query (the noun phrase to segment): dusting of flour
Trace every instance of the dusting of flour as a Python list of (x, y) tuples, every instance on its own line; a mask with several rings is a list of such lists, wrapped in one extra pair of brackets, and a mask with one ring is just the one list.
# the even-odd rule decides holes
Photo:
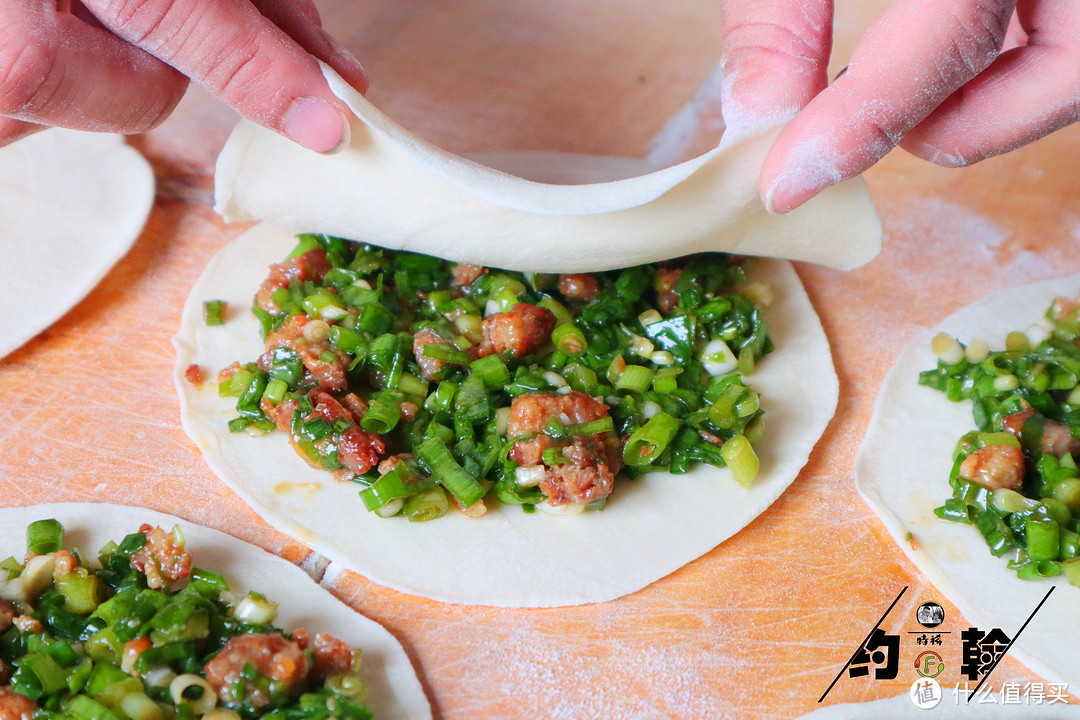
[(996, 221), (965, 206), (939, 197), (912, 197), (891, 208), (885, 217), (886, 239), (882, 255), (904, 286), (915, 287), (935, 286), (942, 289), (939, 301), (924, 309), (915, 309), (916, 314), (927, 313), (926, 324), (930, 324), (998, 288), (1060, 275), (1075, 262), (1063, 256), (1061, 244), (1044, 243), (1042, 239), (1017, 235)]

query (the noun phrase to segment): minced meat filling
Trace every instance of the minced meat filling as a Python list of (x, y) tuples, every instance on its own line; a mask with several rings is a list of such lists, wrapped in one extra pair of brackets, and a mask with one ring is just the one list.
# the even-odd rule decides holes
[[(295, 450), (311, 465), (357, 484), (365, 506), (383, 516), (404, 515), (413, 520), (431, 519), (456, 506), (471, 518), (483, 515), (486, 496), (526, 508), (601, 507), (614, 490), (616, 477), (663, 469), (683, 473), (693, 461), (723, 465), (722, 446), (735, 437), (756, 441), (762, 431), (760, 402), (742, 377), (772, 348), (760, 310), (734, 287), (746, 277), (738, 260), (717, 254), (607, 272), (549, 275), (516, 273), (379, 248), (322, 235), (302, 235), (290, 258), (272, 266), (254, 298), (253, 311), (263, 328), (264, 352), (252, 362), (234, 364), (219, 375), (219, 392), (237, 398), (232, 431), (287, 433)], [(408, 457), (407, 467), (384, 460)]]
[[(256, 592), (233, 593), (226, 578), (210, 569), (195, 569), (182, 531), (143, 524), (138, 531), (90, 552), (64, 549), (65, 527), (53, 518), (30, 523), (25, 548), (5, 548), (0, 575), (0, 594), (18, 601), (0, 600), (0, 720), (30, 720), (34, 718), (178, 718), (335, 717), (341, 720), (370, 720), (372, 713), (363, 705), (367, 683), (361, 674), (360, 652), (332, 635), (298, 629), (292, 635), (274, 626), (278, 605)], [(256, 574), (265, 575), (270, 569), (259, 567)]]
[[(565, 395), (526, 394), (515, 398), (511, 406), (508, 431), (511, 437), (534, 436), (530, 439), (515, 442), (509, 456), (523, 468), (544, 466), (546, 478), (538, 485), (552, 506), (572, 504), (586, 505), (607, 497), (612, 492), (615, 476), (623, 466), (621, 442), (613, 431), (572, 436), (561, 441), (544, 432), (549, 421), (556, 418), (563, 427), (586, 423), (608, 417), (608, 408), (603, 402), (579, 392), (575, 391)], [(557, 462), (544, 462), (544, 453), (553, 447), (559, 449)]]

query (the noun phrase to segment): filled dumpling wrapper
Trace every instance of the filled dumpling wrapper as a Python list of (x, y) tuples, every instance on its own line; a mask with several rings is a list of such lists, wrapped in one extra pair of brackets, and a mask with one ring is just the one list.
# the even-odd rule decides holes
[[(475, 521), (455, 512), (427, 524), (379, 518), (363, 509), (356, 484), (335, 482), (327, 472), (309, 467), (279, 434), (254, 439), (227, 431), (232, 408), (209, 382), (198, 388), (183, 377), (192, 363), (210, 375), (264, 351), (257, 323), (247, 310), (269, 264), (279, 262), (293, 248), (295, 232), (314, 232), (486, 266), (526, 272), (594, 272), (709, 251), (803, 259), (848, 269), (869, 261), (878, 251), (882, 229), (862, 179), (844, 183), (789, 216), (769, 216), (758, 198), (757, 175), (776, 130), (722, 145), (692, 160), (661, 169), (635, 159), (543, 152), (490, 152), (468, 159), (441, 150), (395, 124), (327, 68), (329, 85), (355, 112), (350, 146), (334, 156), (317, 156), (253, 124), (241, 122), (218, 157), (215, 207), (228, 220), (264, 220), (213, 259), (189, 296), (178, 335), (176, 377), (184, 425), (214, 472), (269, 522), (341, 565), (397, 590), (448, 602), (502, 606), (545, 607), (607, 601), (643, 588), (712, 549), (758, 516), (794, 481), (835, 410), (838, 390), (827, 341), (797, 276), (786, 261), (762, 260), (750, 278), (771, 283), (776, 301), (764, 314), (776, 348), (747, 380), (762, 394), (766, 428), (758, 480), (749, 490), (737, 485), (728, 470), (701, 466), (680, 477), (654, 472), (623, 484), (605, 511), (556, 518), (499, 505)], [(220, 299), (233, 309), (223, 327), (205, 327), (201, 304)]]
[(65, 549), (76, 548), (95, 565), (98, 551), (110, 542), (119, 543), (126, 534), (137, 532), (142, 524), (160, 527), (166, 532), (178, 526), (184, 538), (184, 550), (193, 557), (194, 566), (223, 575), (233, 593), (261, 592), (278, 607), (274, 624), (290, 632), (303, 627), (313, 635), (326, 632), (361, 652), (361, 671), (368, 690), (364, 702), (379, 720), (417, 720), (431, 717), (430, 706), (408, 658), (400, 644), (385, 629), (343, 604), (295, 565), (226, 534), (148, 509), (102, 503), (62, 503), (0, 509), (0, 557), (15, 556), (20, 563), (27, 547), (27, 527), (36, 520), (57, 519), (64, 528)]
[(1007, 333), (1024, 330), (1040, 319), (1057, 296), (1074, 298), (1080, 288), (1080, 275), (1002, 289), (961, 310), (920, 335), (905, 348), (885, 379), (855, 466), (857, 489), (911, 560), (976, 628), (999, 628), (1012, 639), (1051, 589), (1055, 589), (1008, 652), (1049, 682), (1080, 683), (1076, 652), (1080, 631), (1074, 615), (1080, 589), (1070, 586), (1063, 575), (1039, 581), (1022, 580), (1008, 566), (1008, 557), (994, 557), (976, 526), (939, 519), (933, 511), (953, 495), (948, 481), (954, 464), (953, 453), (961, 436), (975, 428), (970, 401), (952, 402), (941, 392), (918, 384), (920, 371), (935, 369), (938, 359), (931, 348), (932, 337), (942, 332), (966, 344), (979, 337), (995, 349), (1004, 348)]
[[(836, 408), (838, 387), (825, 334), (791, 265), (781, 260), (760, 260), (751, 268), (749, 280), (770, 283), (775, 301), (763, 312), (776, 350), (762, 360), (748, 380), (761, 395), (767, 434), (759, 447), (760, 472), (748, 490), (733, 480), (729, 469), (700, 466), (683, 475), (652, 472), (622, 483), (604, 510), (568, 517), (528, 514), (513, 505), (496, 505), (475, 520), (455, 511), (430, 523), (411, 523), (401, 517), (381, 518), (365, 510), (356, 483), (335, 481), (329, 472), (308, 466), (281, 432), (254, 438), (228, 430), (234, 403), (220, 396), (213, 380), (195, 386), (186, 376), (189, 365), (198, 364), (208, 379), (239, 359), (255, 358), (265, 350), (258, 322), (250, 313), (251, 300), (271, 263), (281, 261), (297, 244), (292, 232), (264, 223), (248, 231), (211, 260), (188, 299), (174, 344), (178, 353), (174, 379), (181, 399), (182, 423), (213, 471), (271, 524), (340, 565), (397, 590), (448, 602), (513, 607), (545, 607), (607, 601), (643, 588), (712, 549), (758, 516), (794, 481)], [(227, 309), (224, 325), (207, 326), (203, 318), (203, 303), (210, 300), (223, 300)]]

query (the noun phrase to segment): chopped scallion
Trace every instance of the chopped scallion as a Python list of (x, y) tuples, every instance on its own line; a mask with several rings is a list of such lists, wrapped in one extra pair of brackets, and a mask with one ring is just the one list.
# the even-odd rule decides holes
[(223, 324), (224, 320), (224, 314), (226, 305), (224, 301), (220, 300), (208, 300), (203, 303), (203, 311), (205, 324), (208, 326), (219, 326)]
[(724, 443), (721, 449), (721, 454), (730, 469), (735, 480), (744, 487), (749, 488), (753, 483), (757, 476), (759, 468), (759, 460), (752, 446), (744, 435), (736, 435)]

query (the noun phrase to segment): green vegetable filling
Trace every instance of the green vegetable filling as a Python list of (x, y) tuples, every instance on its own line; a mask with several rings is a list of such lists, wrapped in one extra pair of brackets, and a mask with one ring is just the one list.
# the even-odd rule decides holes
[[(521, 443), (538, 443), (538, 467), (548, 475), (586, 466), (628, 477), (653, 470), (686, 473), (695, 462), (731, 467), (739, 483), (749, 486), (758, 471), (752, 443), (761, 439), (763, 410), (757, 393), (742, 379), (773, 347), (759, 308), (735, 287), (746, 279), (743, 265), (724, 255), (700, 255), (670, 263), (585, 275), (561, 276), (489, 270), (321, 235), (301, 235), (295, 250), (261, 288), (253, 308), (268, 344), (266, 354), (223, 373), (218, 393), (234, 399), (237, 415), (229, 424), (230, 431), (260, 434), (278, 429), (289, 433), (296, 449), (313, 466), (335, 471), (339, 478), (359, 483), (364, 507), (383, 516), (403, 515), (415, 521), (439, 518), (453, 505), (482, 510), (485, 497), (529, 510), (548, 499), (535, 480), (522, 483)], [(603, 408), (581, 421), (550, 418), (524, 435), (510, 436), (514, 408), (538, 396), (596, 398)], [(378, 464), (388, 456), (409, 461), (394, 472), (379, 473)], [(604, 497), (583, 495), (571, 501), (602, 508)]]
[[(64, 528), (55, 520), (40, 520), (27, 528), (28, 561), (21, 563), (12, 556), (0, 563), (0, 683), (10, 683), (10, 691), (34, 701), (36, 720), (169, 720), (198, 717), (216, 709), (224, 717), (320, 720), (331, 717), (368, 720), (373, 714), (362, 704), (366, 686), (359, 672), (359, 653), (346, 652), (353, 662), (322, 677), (308, 671), (286, 681), (265, 677), (249, 662), (228, 694), (212, 686), (207, 665), (222, 655), (245, 651), (258, 661), (258, 652), (237, 650), (232, 641), (241, 638), (290, 646), (308, 669), (315, 666), (315, 650), (303, 648), (273, 624), (277, 606), (252, 592), (246, 599), (233, 595), (222, 575), (193, 567), (188, 583), (174, 582), (188, 573), (165, 574), (161, 568), (186, 555), (180, 533), (157, 530), (132, 534), (101, 549), (98, 567), (63, 549)], [(151, 576), (139, 568), (149, 564), (157, 568)]]
[(951, 401), (971, 400), (976, 429), (962, 436), (954, 453), (950, 482), (954, 494), (934, 511), (940, 518), (976, 526), (994, 557), (1009, 557), (1009, 565), (1021, 579), (1032, 580), (1064, 574), (1073, 585), (1080, 584), (1080, 476), (1075, 458), (1080, 451), (1080, 327), (1074, 303), (1058, 299), (1046, 313), (1044, 322), (1025, 333), (1009, 333), (1004, 350), (990, 351), (980, 339), (966, 346), (943, 334), (934, 339), (934, 349), (939, 358), (936, 369), (921, 372), (918, 383), (943, 392)]

